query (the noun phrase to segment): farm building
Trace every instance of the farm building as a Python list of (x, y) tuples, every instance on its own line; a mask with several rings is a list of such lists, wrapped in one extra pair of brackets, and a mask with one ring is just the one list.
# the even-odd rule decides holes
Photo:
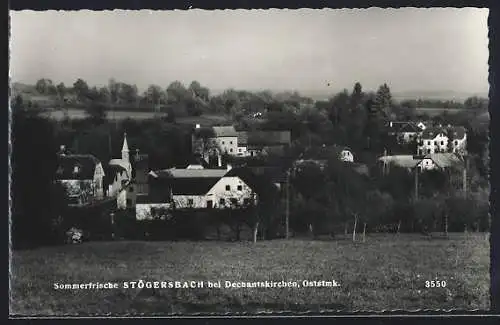
[(71, 204), (76, 205), (81, 205), (93, 200), (101, 199), (104, 193), (103, 188), (104, 169), (100, 161), (95, 157), (91, 155), (81, 155), (60, 153), (58, 157), (58, 165), (55, 177), (56, 182), (63, 185), (66, 191), (66, 194)]
[(393, 166), (403, 168), (410, 170), (417, 168), (422, 171), (429, 170), (453, 168), (463, 168), (464, 162), (460, 156), (454, 153), (437, 153), (435, 154), (430, 154), (422, 156), (404, 155), (384, 156), (379, 158), (379, 161), (386, 166)]
[(142, 197), (136, 206), (136, 213), (137, 219), (143, 219), (148, 215), (154, 215), (154, 210), (161, 209), (215, 209), (246, 206), (256, 204), (258, 197), (258, 192), (262, 188), (260, 180), (249, 168), (229, 166), (225, 169), (215, 169), (193, 168), (179, 169), (175, 168), (150, 172), (149, 192), (148, 196)]
[(287, 147), (289, 147), (291, 143), (291, 135), (290, 131), (243, 131), (238, 133), (238, 149), (237, 156), (256, 156), (270, 154), (274, 154), (281, 155)]
[(211, 157), (216, 157), (218, 167), (222, 166), (220, 157), (224, 154), (237, 157), (248, 157), (262, 155), (282, 155), (285, 149), (291, 145), (291, 135), (290, 131), (243, 131), (237, 132), (233, 126), (224, 126), (202, 127), (198, 124), (195, 128), (192, 135), (192, 152), (201, 156), (208, 163)]

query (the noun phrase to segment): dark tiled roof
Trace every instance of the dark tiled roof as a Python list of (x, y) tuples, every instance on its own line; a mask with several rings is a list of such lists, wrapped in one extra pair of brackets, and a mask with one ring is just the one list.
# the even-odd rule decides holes
[(441, 133), (447, 136), (452, 140), (457, 139), (463, 139), (466, 133), (466, 129), (464, 127), (460, 126), (453, 126), (449, 127), (430, 127), (423, 131), (422, 134), (422, 138), (425, 139), (432, 139), (436, 137), (439, 133)]
[(225, 176), (232, 177), (238, 177), (244, 181), (249, 187), (259, 195), (265, 195), (271, 193), (268, 191), (273, 191), (272, 180), (264, 175), (257, 175), (252, 169), (245, 167), (238, 167), (230, 170)]
[(226, 174), (227, 170), (225, 169), (178, 169), (174, 168), (172, 169), (162, 170), (153, 172), (160, 178), (168, 179), (175, 178), (221, 178)]
[(233, 126), (214, 126), (213, 128), (213, 132), (214, 132), (216, 137), (236, 137), (239, 135), (238, 134)]
[(173, 195), (205, 195), (222, 177), (191, 177), (189, 178), (174, 178), (168, 182), (171, 187)]
[[(71, 155), (60, 155), (58, 159), (58, 167), (56, 171), (56, 179), (65, 180), (78, 179), (82, 180), (87, 179), (93, 179), (95, 171), (96, 166), (100, 163), (98, 159), (92, 155), (79, 155), (73, 154)], [(79, 172), (75, 174), (74, 171), (75, 166), (79, 166)]]
[(416, 124), (412, 123), (407, 123), (403, 125), (402, 125), (400, 129), (399, 128), (399, 132), (420, 132), (421, 130)]
[(238, 133), (238, 144), (245, 146), (261, 146), (284, 145), (289, 145), (291, 142), (291, 131), (243, 131)]

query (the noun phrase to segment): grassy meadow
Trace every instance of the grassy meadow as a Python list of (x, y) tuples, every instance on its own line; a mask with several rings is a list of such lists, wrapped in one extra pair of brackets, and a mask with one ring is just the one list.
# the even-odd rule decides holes
[[(226, 313), (285, 311), (297, 312), (312, 311), (349, 311), (482, 309), (489, 309), (489, 250), (489, 236), (482, 234), (450, 234), (450, 239), (430, 239), (414, 234), (367, 236), (366, 242), (352, 242), (348, 238), (332, 240), (297, 239), (250, 242), (223, 242), (211, 241), (189, 242), (154, 242), (136, 241), (96, 242), (12, 252), (10, 315), (129, 315), (133, 314), (154, 315), (203, 313)], [(338, 281), (340, 287), (260, 288), (224, 288), (225, 280), (236, 281), (280, 280), (291, 281), (315, 280)], [(123, 289), (123, 281), (140, 281), (222, 281), (222, 288), (170, 289)], [(85, 283), (90, 282), (119, 282), (119, 289), (83, 290), (55, 290), (54, 283)], [(425, 288), (425, 280), (446, 281), (446, 288)]]

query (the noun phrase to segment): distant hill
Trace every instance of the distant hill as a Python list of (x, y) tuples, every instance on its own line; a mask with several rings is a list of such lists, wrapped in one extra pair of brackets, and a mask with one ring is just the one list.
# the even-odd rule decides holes
[(418, 99), (441, 100), (450, 100), (463, 102), (470, 97), (476, 96), (481, 97), (488, 98), (488, 92), (481, 93), (448, 91), (408, 91), (406, 92), (396, 92), (392, 94), (394, 99), (399, 100)]

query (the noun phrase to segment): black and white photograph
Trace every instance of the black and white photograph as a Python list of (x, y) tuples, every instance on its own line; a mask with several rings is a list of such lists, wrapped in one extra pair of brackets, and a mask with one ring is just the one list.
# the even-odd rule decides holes
[(10, 227), (9, 314), (13, 317), (100, 317), (220, 315), (227, 316), (271, 314), (446, 311), (490, 311), (490, 197), (488, 8), (371, 8), (361, 9), (169, 10), (55, 11), (10, 11), (9, 68), (10, 122)]

